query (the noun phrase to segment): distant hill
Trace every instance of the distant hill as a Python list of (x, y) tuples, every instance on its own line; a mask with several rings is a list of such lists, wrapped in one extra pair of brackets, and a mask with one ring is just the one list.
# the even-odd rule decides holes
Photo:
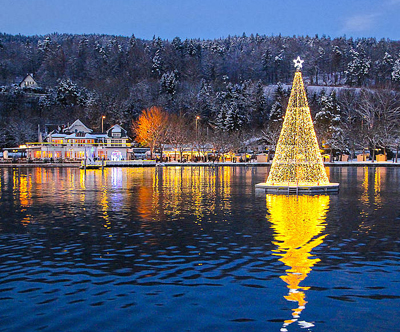
[[(298, 55), (304, 59), (303, 74), (309, 93), (315, 95), (310, 102), (317, 110), (319, 93), (323, 90), (329, 94), (333, 87), (340, 92), (341, 88), (400, 89), (400, 42), (389, 40), (339, 38), (300, 36), (291, 37), (258, 35), (236, 36), (211, 40), (190, 39), (182, 40), (177, 37), (172, 40), (163, 40), (154, 36), (152, 40), (144, 40), (131, 36), (50, 34), (45, 36), (28, 36), (0, 34), (0, 114), (4, 127), (8, 121), (32, 123), (34, 128), (38, 124), (73, 121), (78, 117), (93, 128), (100, 126), (101, 115), (106, 115), (106, 121), (110, 124), (119, 123), (127, 128), (143, 109), (155, 105), (161, 106), (169, 112), (192, 117), (200, 114), (202, 123), (209, 123), (215, 126), (225, 120), (225, 112), (234, 113), (236, 129), (262, 127), (268, 119), (271, 108), (276, 101), (278, 82), (284, 87), (290, 87), (294, 72), (293, 61)], [(31, 73), (40, 88), (40, 92), (15, 86), (27, 73)], [(0, 146), (6, 142), (7, 138), (0, 138)]]

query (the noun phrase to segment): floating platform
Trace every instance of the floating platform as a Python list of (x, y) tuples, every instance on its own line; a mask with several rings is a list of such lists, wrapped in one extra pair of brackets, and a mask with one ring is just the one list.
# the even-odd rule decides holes
[(88, 169), (86, 170), (95, 169), (99, 169), (103, 166), (99, 165), (87, 164), (89, 165), (83, 166), (81, 164), (80, 169)]
[(277, 184), (273, 185), (265, 183), (260, 183), (255, 185), (255, 188), (258, 189), (265, 190), (265, 193), (270, 194), (281, 194), (288, 195), (292, 194), (296, 195), (303, 194), (333, 194), (338, 193), (339, 189), (339, 183), (331, 183), (324, 185), (295, 185), (297, 184), (289, 185)]

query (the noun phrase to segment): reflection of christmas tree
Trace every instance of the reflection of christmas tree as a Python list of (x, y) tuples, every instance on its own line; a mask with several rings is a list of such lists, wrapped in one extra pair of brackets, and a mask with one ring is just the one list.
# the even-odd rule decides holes
[(268, 218), (271, 223), (274, 230), (275, 245), (277, 245), (276, 255), (281, 256), (280, 261), (289, 267), (281, 278), (287, 285), (289, 292), (285, 299), (292, 302), (297, 302), (297, 308), (293, 309), (291, 320), (286, 320), (281, 331), (285, 331), (286, 327), (296, 321), (303, 327), (311, 327), (313, 324), (298, 320), (307, 303), (305, 291), (310, 288), (299, 285), (305, 279), (319, 259), (312, 256), (311, 251), (322, 243), (325, 235), (319, 235), (325, 228), (324, 222), (329, 203), (329, 196), (313, 196), (303, 195), (297, 196), (275, 195), (267, 195), (266, 201), (269, 212)]
[(288, 106), (286, 112), (283, 125), (277, 146), (271, 169), (267, 181), (267, 185), (325, 185), (329, 183), (324, 167), (308, 105), (303, 83), (301, 71), (301, 61), (299, 58), (295, 61), (298, 69), (295, 74)]

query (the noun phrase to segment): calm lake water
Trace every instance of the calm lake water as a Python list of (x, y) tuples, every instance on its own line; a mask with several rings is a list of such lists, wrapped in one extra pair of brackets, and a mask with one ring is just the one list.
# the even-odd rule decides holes
[(254, 190), (254, 184), (265, 181), (269, 169), (260, 167), (172, 168), (118, 168), (84, 171), (77, 169), (0, 169), (0, 331), (272, 331), (400, 331), (400, 168), (329, 168), (331, 181), (341, 183), (340, 194), (332, 196), (283, 196), (267, 195)]

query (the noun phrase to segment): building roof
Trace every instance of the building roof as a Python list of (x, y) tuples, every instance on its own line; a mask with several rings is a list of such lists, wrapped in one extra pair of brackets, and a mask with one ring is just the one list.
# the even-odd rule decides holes
[(88, 133), (84, 133), (84, 136), (80, 136), (75, 133), (67, 135), (64, 137), (67, 139), (97, 139), (98, 137), (97, 135), (93, 135)]
[(126, 130), (118, 124), (116, 124), (107, 130), (107, 136), (112, 138), (112, 132), (119, 132), (121, 133), (121, 137), (119, 138), (123, 138), (130, 139), (127, 135), (127, 130)]
[(50, 133), (48, 136), (48, 137), (55, 138), (63, 138), (67, 136), (67, 134), (56, 133), (52, 134), (54, 133)]
[(85, 125), (78, 119), (68, 127), (64, 129), (64, 132), (69, 133), (73, 133), (77, 131), (79, 131), (74, 127), (80, 127), (84, 130), (81, 130), (82, 132), (89, 133), (93, 132), (93, 130), (89, 128)]
[(34, 80), (33, 75), (34, 74), (27, 74), (18, 84), (21, 88), (22, 86), (25, 81), (33, 81), (36, 86), (38, 85), (36, 81)]

